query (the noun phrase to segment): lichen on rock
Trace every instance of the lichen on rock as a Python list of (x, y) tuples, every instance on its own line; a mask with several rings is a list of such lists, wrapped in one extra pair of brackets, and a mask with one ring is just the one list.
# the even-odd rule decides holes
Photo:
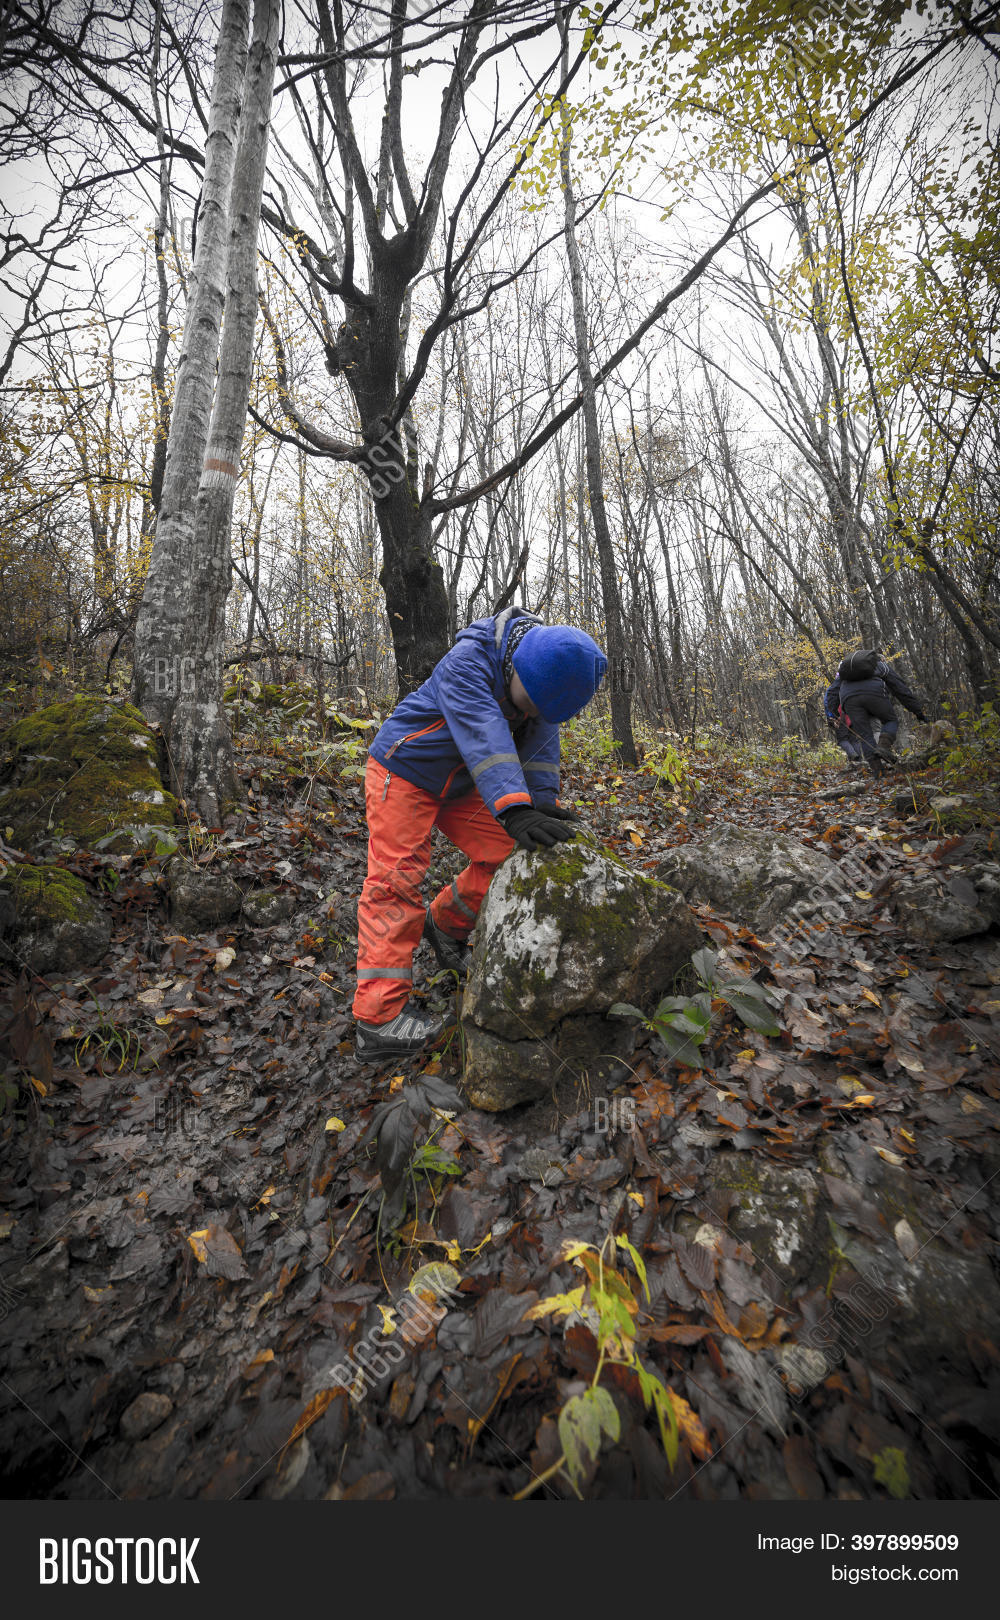
[(847, 887), (835, 863), (827, 855), (784, 834), (724, 824), (703, 840), (672, 849), (657, 868), (657, 875), (691, 900), (710, 904), (723, 914), (765, 932), (792, 909), (802, 918), (817, 910), (828, 910)]
[(88, 848), (118, 831), (125, 848), (135, 841), (127, 828), (169, 827), (175, 819), (176, 799), (165, 789), (160, 775), (156, 737), (137, 708), (105, 698), (81, 695), (26, 716), (9, 728), (0, 741), (0, 826), (12, 827), (11, 839), (17, 848), (34, 849), (46, 838), (68, 837)]
[(673, 889), (633, 870), (579, 838), (553, 850), (514, 852), (494, 876), (472, 937), (473, 957), (461, 1015), (466, 1048), (465, 1086), (475, 1106), (495, 1111), (547, 1093), (562, 1074), (576, 1075), (582, 1083), (607, 1083), (634, 1041), (634, 1028), (605, 1017), (616, 1000), (645, 1005), (668, 987), (702, 941), (685, 903)]

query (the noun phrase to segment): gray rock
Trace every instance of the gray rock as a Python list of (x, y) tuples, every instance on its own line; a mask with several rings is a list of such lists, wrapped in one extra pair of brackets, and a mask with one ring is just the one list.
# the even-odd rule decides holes
[(828, 1229), (820, 1208), (820, 1189), (814, 1175), (808, 1170), (775, 1165), (757, 1155), (735, 1152), (716, 1152), (709, 1172), (713, 1185), (735, 1195), (728, 1220), (732, 1230), (752, 1248), (765, 1281), (789, 1287), (815, 1270), (817, 1249), (823, 1249)]
[(648, 1006), (668, 987), (702, 941), (684, 902), (674, 890), (635, 872), (581, 839), (549, 851), (515, 851), (494, 877), (473, 935), (473, 957), (462, 1009), (467, 1061), (464, 1084), (474, 1106), (496, 1111), (549, 1093), (555, 1084), (575, 1079), (583, 1096), (592, 1086), (613, 1084), (634, 1044), (635, 1027), (604, 1016), (616, 1001)]
[(242, 904), (242, 917), (244, 922), (251, 927), (263, 927), (287, 920), (294, 912), (298, 903), (296, 897), (288, 892), (257, 890), (243, 897)]
[(181, 933), (195, 933), (208, 931), (235, 918), (240, 912), (243, 902), (242, 892), (234, 880), (222, 870), (203, 866), (180, 856), (175, 856), (169, 863), (167, 870), (167, 883), (171, 921)]
[(891, 903), (897, 919), (909, 937), (924, 942), (935, 943), (955, 940), (987, 931), (992, 925), (1000, 924), (1000, 866), (985, 864), (962, 872), (923, 873), (913, 878), (906, 877), (892, 890)]
[(689, 900), (699, 901), (764, 933), (793, 908), (801, 918), (828, 909), (847, 887), (835, 863), (828, 856), (785, 835), (723, 824), (706, 839), (671, 850), (657, 869), (657, 877), (679, 889)]
[(125, 1409), (120, 1421), (120, 1431), (126, 1440), (135, 1441), (142, 1440), (161, 1425), (173, 1410), (173, 1403), (167, 1395), (152, 1391), (144, 1391)]
[(14, 965), (24, 965), (36, 973), (66, 973), (98, 963), (109, 947), (112, 932), (110, 919), (79, 878), (56, 867), (19, 865), (8, 870), (0, 890), (3, 895), (4, 931), (8, 937), (2, 954)]

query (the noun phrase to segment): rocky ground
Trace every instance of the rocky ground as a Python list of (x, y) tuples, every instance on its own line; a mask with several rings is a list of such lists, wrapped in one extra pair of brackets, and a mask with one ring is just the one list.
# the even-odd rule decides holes
[[(626, 1235), (646, 1264), (648, 1298), (634, 1274), (636, 1346), (671, 1390), (682, 1439), (671, 1468), (630, 1370), (607, 1368), (621, 1427), (581, 1487), (588, 1497), (984, 1497), (1000, 1491), (1000, 1335), (995, 1178), (1000, 1168), (1000, 947), (995, 835), (964, 807), (933, 808), (928, 786), (708, 763), (688, 804), (649, 791), (649, 780), (578, 770), (567, 783), (600, 843), (635, 870), (683, 888), (699, 939), (768, 990), (782, 1033), (755, 1033), (718, 1003), (700, 1069), (677, 1066), (642, 1030), (598, 1093), (580, 1055), (534, 1098), (500, 1114), (469, 1108), (422, 1126), (401, 1225), (385, 1225), (379, 1169), (362, 1142), (376, 1106), (420, 1078), (459, 1081), (463, 1040), (449, 983), (422, 946), (423, 994), (451, 1012), (446, 1041), (429, 1057), (379, 1072), (354, 1060), (350, 1018), (356, 899), (364, 872), (365, 832), (358, 779), (310, 776), (275, 752), (242, 755), (243, 806), (221, 835), (184, 838), (179, 852), (64, 850), (59, 861), (111, 933), (98, 966), (56, 969), (51, 927), (11, 935), (3, 1039), (8, 1058), (0, 1199), (1, 1410), (5, 1494), (44, 1497), (354, 1497), (568, 1495), (555, 1419), (595, 1370), (595, 1322), (525, 1313), (577, 1280), (562, 1245)], [(444, 1315), (404, 1338), (400, 1307), (415, 1271), (434, 1261), (457, 1273)], [(372, 1369), (349, 1397), (330, 1370), (362, 1361)], [(434, 856), (439, 881), (455, 868), (445, 845)], [(795, 904), (803, 933), (781, 933)], [(7, 927), (20, 903), (9, 880)]]

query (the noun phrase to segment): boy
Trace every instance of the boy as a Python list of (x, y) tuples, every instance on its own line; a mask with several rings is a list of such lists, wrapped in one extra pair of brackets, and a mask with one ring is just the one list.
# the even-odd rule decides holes
[[(467, 941), (493, 873), (517, 843), (530, 850), (573, 837), (575, 814), (558, 806), (560, 724), (582, 710), (595, 694), (607, 668), (606, 656), (588, 634), (568, 625), (548, 626), (516, 606), (467, 626), (424, 684), (400, 703), (372, 742), (364, 786), (369, 830), (368, 871), (359, 906), (358, 986), (353, 1005), (358, 1057), (373, 1058), (414, 1052), (442, 1034), (441, 1020), (408, 1004), (414, 949), (426, 936), (442, 966), (462, 970), (468, 957)], [(419, 890), (430, 861), (431, 831), (436, 824), (471, 860), (426, 910)]]

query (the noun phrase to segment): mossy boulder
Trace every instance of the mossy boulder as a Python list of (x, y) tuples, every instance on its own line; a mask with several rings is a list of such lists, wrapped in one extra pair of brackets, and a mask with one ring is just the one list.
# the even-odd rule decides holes
[(147, 840), (152, 829), (169, 827), (175, 819), (176, 800), (164, 788), (159, 768), (156, 738), (137, 708), (105, 698), (81, 695), (65, 702), (54, 704), (15, 723), (0, 740), (0, 827), (12, 827), (11, 841), (17, 848), (32, 849), (49, 838), (71, 837), (77, 845), (127, 848)]
[(634, 1042), (635, 1026), (605, 1017), (617, 1000), (650, 1007), (703, 941), (682, 898), (670, 888), (633, 870), (580, 839), (551, 850), (515, 852), (494, 876), (472, 937), (473, 955), (461, 1013), (467, 1057), (464, 1084), (474, 1106), (496, 1111), (549, 1093), (560, 1078), (576, 1076), (582, 1086), (607, 1084)]
[(69, 972), (96, 964), (107, 951), (111, 936), (111, 922), (79, 878), (56, 867), (20, 866), (9, 868), (0, 885), (0, 914), (5, 920), (6, 939), (3, 952), (10, 964), (27, 966), (32, 972), (43, 974)]
[(708, 904), (723, 914), (765, 933), (792, 909), (801, 918), (828, 907), (846, 888), (835, 862), (821, 852), (783, 834), (723, 824), (704, 839), (673, 848), (656, 869), (657, 877), (679, 890), (690, 900)]

